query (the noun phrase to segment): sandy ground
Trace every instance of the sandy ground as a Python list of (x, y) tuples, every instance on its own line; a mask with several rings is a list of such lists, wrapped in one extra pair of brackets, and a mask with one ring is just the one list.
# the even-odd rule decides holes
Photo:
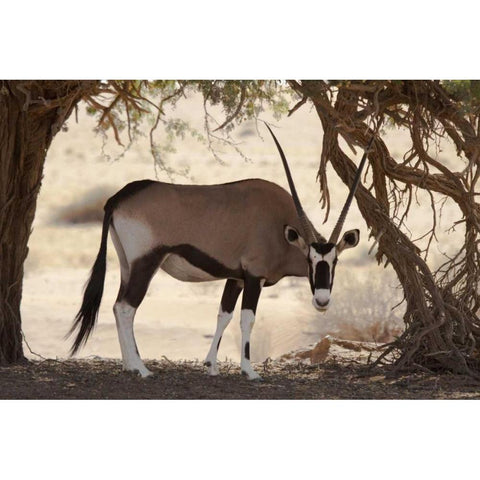
[[(374, 399), (480, 399), (479, 384), (471, 378), (458, 375), (436, 375), (417, 372), (403, 375), (390, 376), (388, 370), (378, 367), (371, 369), (366, 365), (347, 357), (341, 352), (339, 362), (333, 358), (317, 366), (302, 362), (269, 361), (254, 366), (262, 376), (262, 381), (250, 381), (241, 375), (238, 363), (224, 362), (219, 363), (220, 375), (215, 377), (207, 377), (203, 363), (194, 361), (149, 360), (145, 364), (154, 372), (154, 376), (144, 379), (134, 374), (123, 372), (120, 360), (90, 359), (59, 361), (55, 360), (35, 361), (27, 365), (0, 368), (0, 399), (98, 399), (152, 399), (189, 400), (208, 399), (267, 400)], [(398, 409), (391, 412), (392, 418), (398, 414)]]
[[(102, 138), (93, 132), (95, 121), (80, 109), (78, 124), (73, 117), (68, 122), (68, 131), (59, 133), (49, 150), (26, 267), (22, 308), (23, 328), (29, 347), (25, 348), (27, 355), (34, 358), (29, 349), (47, 358), (64, 358), (71, 344), (63, 339), (80, 305), (83, 287), (98, 250), (101, 227), (99, 223), (67, 224), (57, 220), (66, 207), (82, 203), (94, 197), (103, 200), (130, 181), (147, 178), (170, 181), (165, 172), (156, 171), (145, 137), (135, 144), (118, 160), (113, 159), (121, 151), (110, 139), (105, 146), (106, 156), (102, 152)], [(390, 309), (399, 297), (395, 279), (390, 270), (377, 267), (373, 256), (368, 256), (372, 241), (357, 208), (353, 205), (344, 229), (361, 228), (361, 241), (356, 249), (345, 252), (337, 269), (333, 305), (327, 314), (321, 315), (311, 307), (307, 279), (285, 279), (262, 293), (252, 341), (252, 360), (258, 362), (316, 341), (326, 333), (340, 334), (338, 326), (349, 324), (356, 331), (379, 321), (399, 326), (401, 309), (391, 314)], [(223, 286), (222, 282), (195, 284), (181, 283), (161, 271), (154, 279), (135, 320), (136, 337), (142, 357), (148, 359), (203, 359), (207, 353), (216, 322), (216, 315)], [(287, 188), (284, 172), (272, 141), (265, 130), (260, 138), (253, 123), (245, 123), (234, 132), (241, 150), (251, 160), (245, 160), (233, 148), (217, 147), (224, 164), (214, 159), (205, 145), (188, 136), (175, 142), (177, 151), (168, 155), (168, 163), (175, 168), (191, 167), (188, 176), (173, 176), (176, 183), (219, 183), (255, 177), (274, 181)], [(318, 203), (319, 193), (316, 174), (321, 147), (321, 126), (316, 114), (306, 106), (290, 117), (274, 123), (279, 126), (276, 133), (289, 159), (305, 210), (321, 232), (328, 236), (346, 197), (348, 190), (331, 174), (332, 211), (328, 223), (322, 226), (323, 214)], [(80, 353), (80, 357), (95, 355), (110, 358), (120, 358), (112, 309), (119, 283), (118, 263), (113, 247), (109, 241), (107, 276), (98, 325), (88, 344)], [(218, 358), (239, 360), (240, 333), (238, 313), (223, 338)], [(198, 97), (183, 102), (171, 115), (187, 120), (198, 129), (202, 129), (203, 113)], [(413, 235), (424, 233), (429, 218), (419, 195), (419, 203), (408, 223)], [(401, 157), (408, 147), (408, 138), (405, 132), (389, 131), (388, 136), (392, 155)], [(448, 226), (455, 211), (446, 206), (441, 220)], [(453, 161), (452, 151), (446, 148), (439, 154), (445, 162)], [(443, 250), (451, 248), (453, 237), (443, 236)], [(268, 113), (263, 119), (274, 121)]]

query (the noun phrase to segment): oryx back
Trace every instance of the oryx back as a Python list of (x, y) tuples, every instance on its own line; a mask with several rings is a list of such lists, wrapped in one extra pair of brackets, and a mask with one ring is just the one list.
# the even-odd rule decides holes
[(286, 224), (298, 226), (298, 219), (291, 197), (284, 189), (273, 183), (258, 179), (251, 179), (220, 185), (176, 185), (159, 182), (143, 183), (137, 190), (130, 184), (112, 198), (115, 207), (112, 217), (112, 226), (118, 237), (130, 268), (135, 263), (146, 257), (159, 262), (158, 266), (177, 279), (185, 281), (204, 281), (222, 278), (242, 278), (244, 270), (266, 279), (274, 271), (273, 277), (293, 272), (279, 270), (279, 263), (289, 255), (305, 270), (305, 260), (297, 251), (285, 242), (283, 230)]

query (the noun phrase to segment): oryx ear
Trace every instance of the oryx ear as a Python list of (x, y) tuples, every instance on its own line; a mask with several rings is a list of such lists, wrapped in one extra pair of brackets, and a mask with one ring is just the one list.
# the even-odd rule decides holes
[(285, 237), (288, 243), (295, 246), (301, 250), (307, 256), (309, 248), (304, 239), (300, 235), (296, 229), (286, 224), (284, 231)]
[(340, 254), (343, 250), (354, 247), (358, 244), (360, 236), (358, 228), (353, 230), (350, 230), (344, 233), (343, 237), (340, 241), (336, 246), (337, 254)]

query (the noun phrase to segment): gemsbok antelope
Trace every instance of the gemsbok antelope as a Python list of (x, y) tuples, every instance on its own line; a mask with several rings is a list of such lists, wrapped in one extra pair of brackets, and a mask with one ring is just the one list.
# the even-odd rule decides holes
[(149, 180), (136, 181), (128, 184), (106, 202), (100, 248), (84, 292), (83, 302), (69, 333), (78, 332), (71, 349), (72, 356), (86, 342), (95, 325), (102, 297), (106, 268), (107, 235), (109, 231), (120, 262), (121, 282), (117, 298), (113, 308), (121, 350), (124, 370), (137, 371), (143, 378), (152, 374), (145, 366), (138, 352), (133, 331), (134, 316), (146, 293), (152, 277), (159, 268), (180, 281), (197, 282), (225, 279), (226, 283), (221, 300), (214, 337), (205, 362), (209, 375), (218, 375), (217, 354), (224, 330), (230, 322), (239, 294), (243, 291), (241, 306), (241, 371), (251, 380), (260, 378), (250, 364), (250, 335), (254, 324), (257, 305), (262, 288), (273, 285), (286, 276), (308, 277), (313, 296), (312, 303), (317, 310), (325, 311), (329, 305), (337, 258), (345, 249), (355, 247), (359, 241), (359, 229), (348, 231), (339, 239), (343, 224), (357, 186), (368, 148), (357, 171), (355, 181), (338, 221), (328, 241), (313, 228), (300, 203), (284, 153), (274, 134), (267, 125), (278, 149), (286, 172), (291, 194), (276, 184), (260, 179), (250, 179), (218, 185), (178, 185)]

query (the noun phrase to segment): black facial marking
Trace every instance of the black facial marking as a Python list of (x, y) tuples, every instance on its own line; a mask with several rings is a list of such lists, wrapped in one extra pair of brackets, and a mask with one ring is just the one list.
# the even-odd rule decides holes
[(330, 268), (329, 264), (325, 261), (321, 261), (317, 263), (315, 274), (315, 289), (330, 289), (331, 285), (330, 284)]
[(250, 344), (251, 343), (247, 342), (245, 344), (245, 349), (244, 354), (245, 352), (245, 358), (249, 360), (250, 358)]
[(217, 344), (217, 353), (219, 349), (219, 348), (222, 338), (223, 337), (220, 337)]
[[(333, 260), (331, 276), (330, 280), (330, 267), (328, 262), (324, 261), (319, 261), (315, 267), (315, 278), (313, 278), (313, 267), (310, 258), (308, 258), (309, 266), (309, 277), (311, 289), (313, 294), (315, 289), (332, 289), (335, 267), (337, 261), (337, 257)], [(335, 249), (335, 244), (331, 243), (318, 243), (316, 242), (311, 244), (317, 253), (323, 256), (331, 252), (334, 247)]]
[(316, 243), (316, 242), (311, 244), (311, 246), (315, 249), (318, 254), (324, 255), (328, 254), (335, 246), (335, 244), (331, 243)]
[(225, 286), (221, 301), (221, 308), (223, 312), (231, 313), (234, 309), (239, 295), (243, 288), (237, 281), (232, 279), (228, 279)]

